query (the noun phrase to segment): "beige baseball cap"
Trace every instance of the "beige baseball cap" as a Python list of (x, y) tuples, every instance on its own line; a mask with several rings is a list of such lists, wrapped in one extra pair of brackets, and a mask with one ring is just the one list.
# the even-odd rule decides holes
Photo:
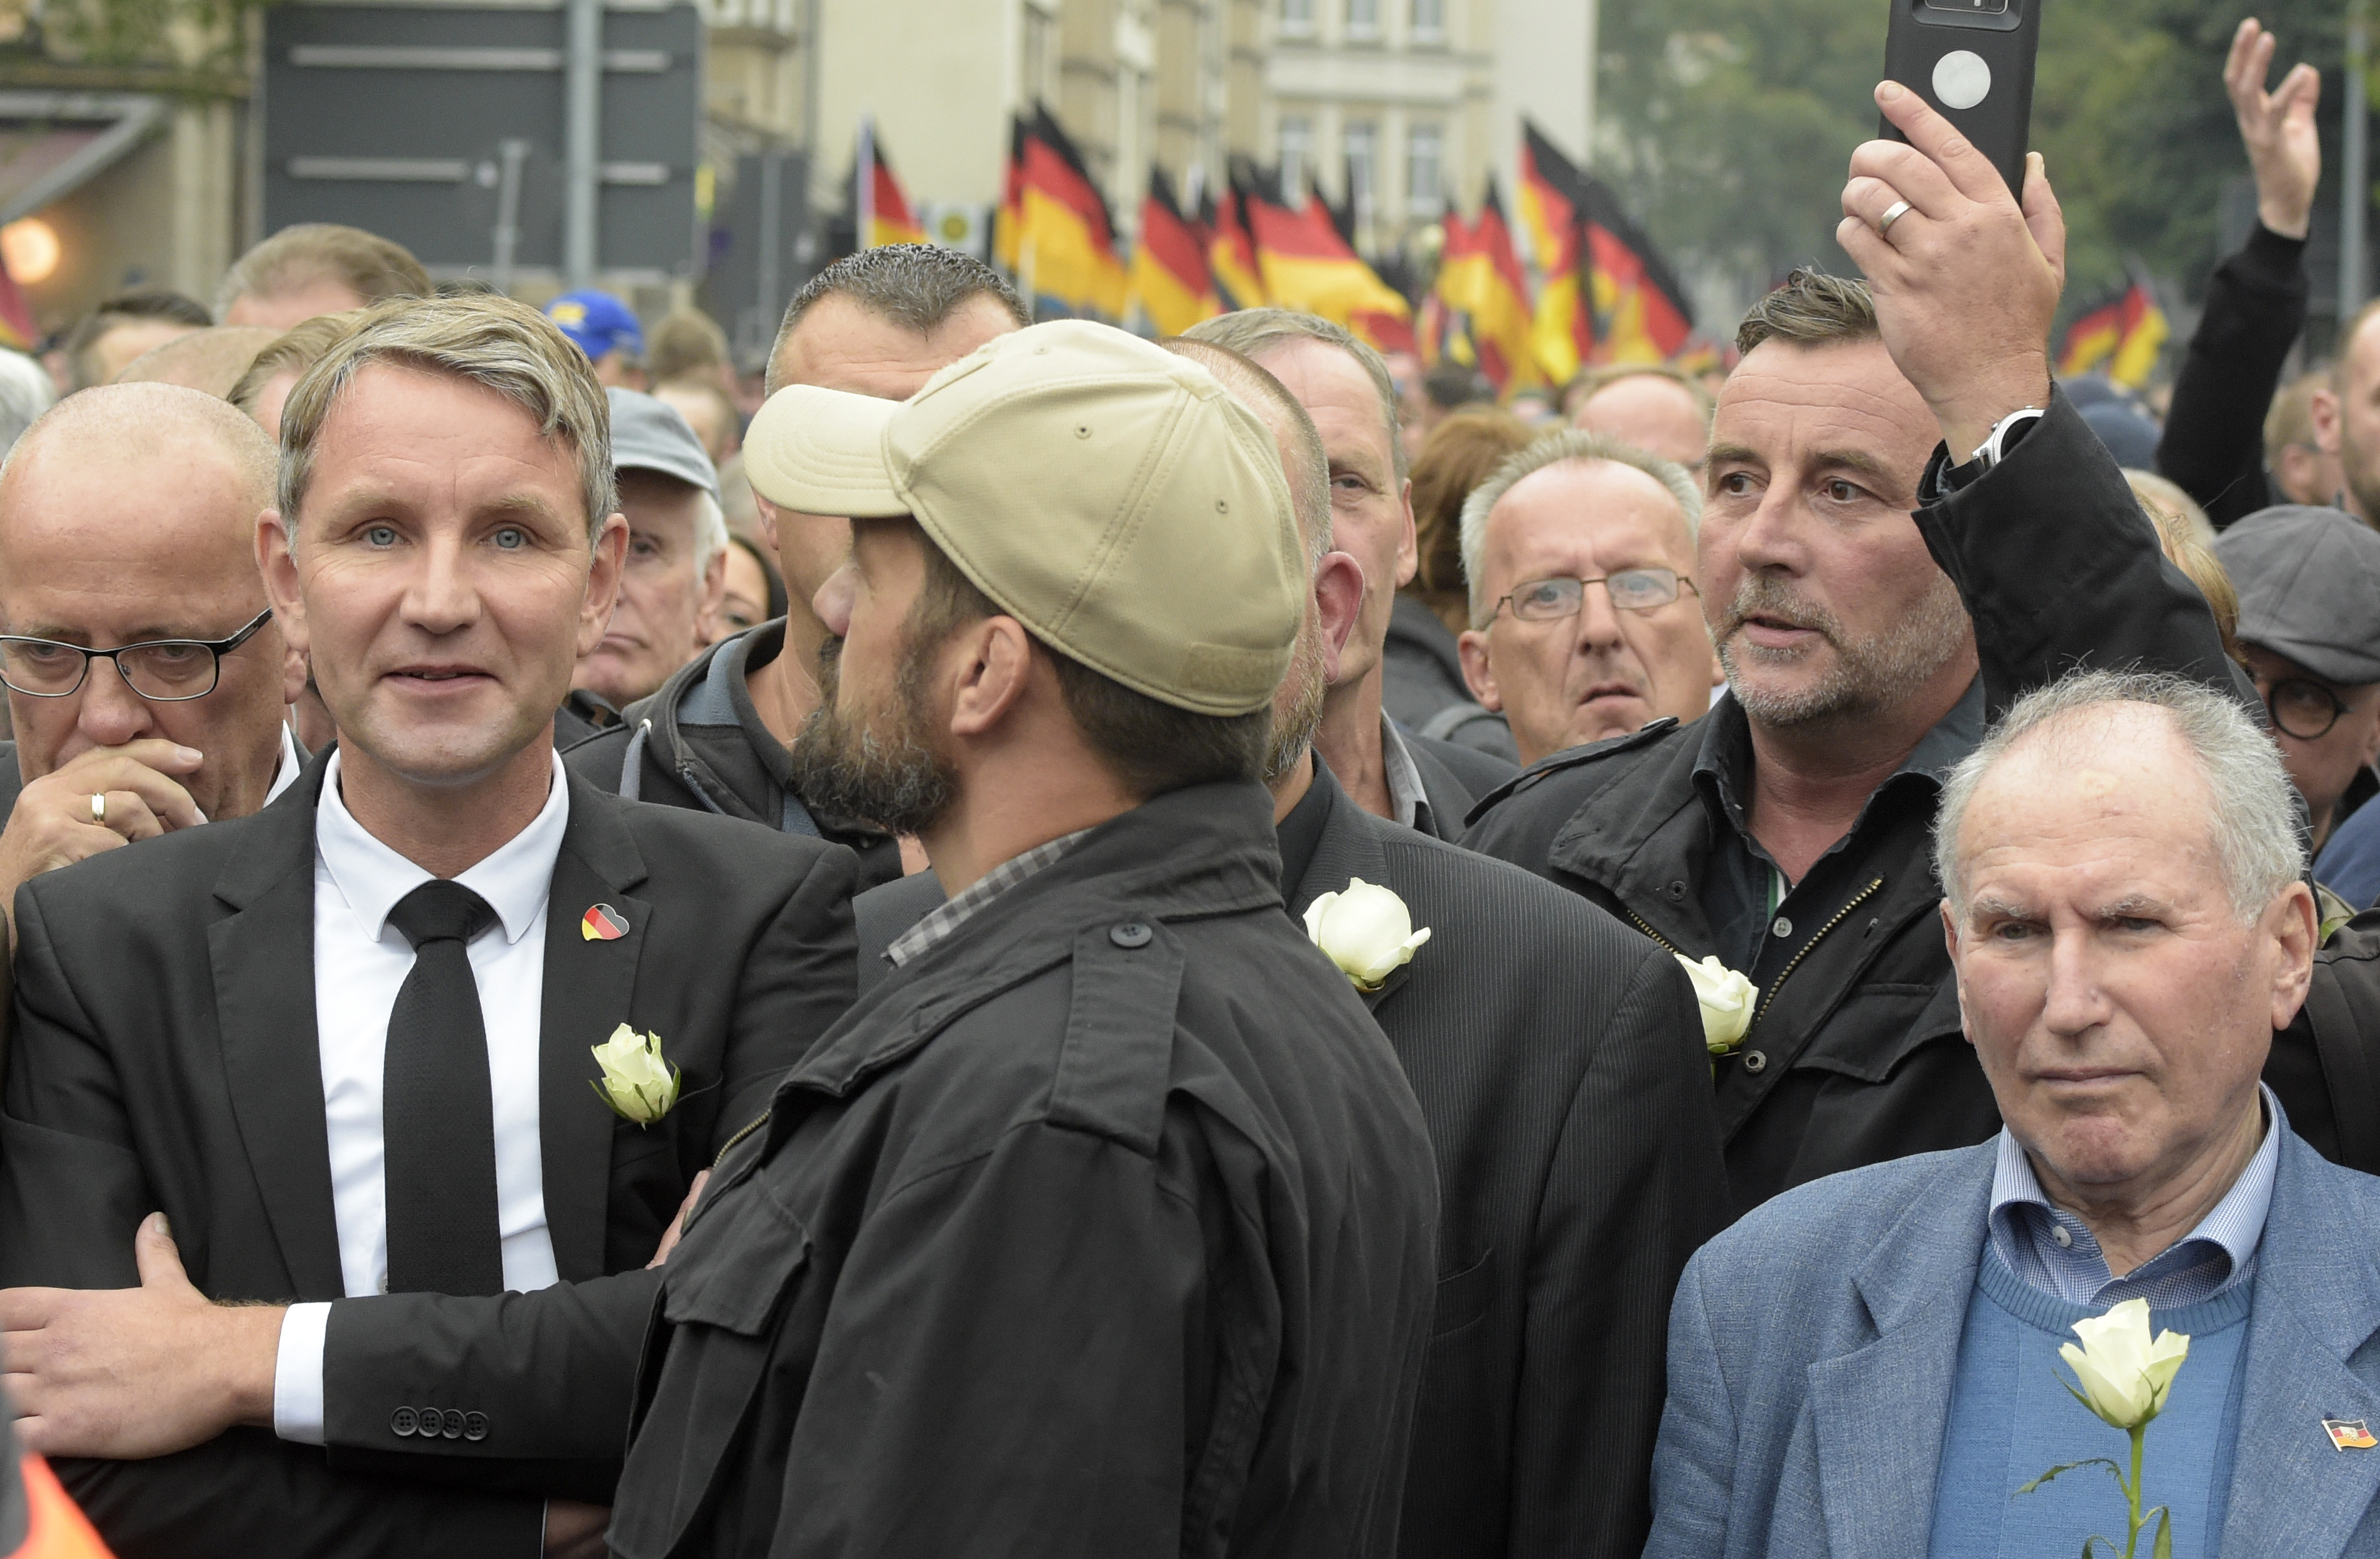
[(753, 420), (744, 443), (745, 468), (755, 491), (776, 505), (808, 513), (862, 518), (909, 516), (977, 587), (1052, 649), (1148, 697), (1198, 713), (1232, 717), (1267, 707), (1288, 667), (1309, 583), (1278, 446), (1268, 428), (1200, 366), (1109, 325), (1061, 320), (1003, 335), (941, 371), (904, 403), (797, 384), (772, 395)]

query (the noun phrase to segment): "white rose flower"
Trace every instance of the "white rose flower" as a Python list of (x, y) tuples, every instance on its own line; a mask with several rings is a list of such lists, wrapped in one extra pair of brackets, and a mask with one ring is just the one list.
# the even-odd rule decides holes
[(1743, 975), (1724, 967), (1716, 956), (1706, 956), (1698, 963), (1681, 955), (1675, 955), (1690, 977), (1700, 1008), (1707, 1051), (1714, 1056), (1731, 1054), (1744, 1038), (1755, 1012), (1759, 990)]
[(2151, 1340), (2149, 1307), (2145, 1299), (2134, 1298), (2119, 1303), (2100, 1317), (2081, 1321), (2071, 1326), (2083, 1346), (2061, 1345), (2059, 1355), (2073, 1370), (2082, 1389), (2067, 1388), (2111, 1427), (2129, 1431), (2143, 1426), (2163, 1410), (2172, 1382), (2188, 1355), (2190, 1337), (2166, 1330)]
[(1408, 962), (1431, 935), (1429, 929), (1413, 930), (1407, 907), (1394, 891), (1352, 877), (1347, 890), (1319, 895), (1305, 911), (1305, 926), (1313, 942), (1363, 993), (1376, 992), (1395, 969)]
[(664, 1059), (657, 1033), (638, 1034), (625, 1022), (617, 1027), (604, 1044), (589, 1048), (603, 1071), (601, 1082), (589, 1081), (600, 1098), (621, 1117), (646, 1127), (667, 1114), (678, 1101), (680, 1086), (680, 1070)]

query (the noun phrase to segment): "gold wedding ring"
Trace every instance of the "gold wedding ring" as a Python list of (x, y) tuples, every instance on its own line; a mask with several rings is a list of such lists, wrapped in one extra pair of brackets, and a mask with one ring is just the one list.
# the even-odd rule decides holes
[(1878, 221), (1876, 230), (1879, 238), (1888, 237), (1890, 226), (1912, 209), (1911, 203), (1905, 200), (1898, 200), (1884, 212)]
[(106, 822), (106, 798), (103, 792), (91, 794), (90, 801), (91, 821), (93, 824), (104, 826)]

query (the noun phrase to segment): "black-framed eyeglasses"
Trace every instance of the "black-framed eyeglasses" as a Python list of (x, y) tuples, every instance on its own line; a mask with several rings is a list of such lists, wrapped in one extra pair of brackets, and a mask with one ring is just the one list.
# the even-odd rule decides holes
[(2318, 682), (2301, 678), (2288, 678), (2273, 683), (2264, 700), (2277, 728), (2300, 740), (2315, 740), (2329, 733), (2348, 707), (2331, 688)]
[(213, 690), (219, 682), (221, 657), (241, 646), (273, 617), (269, 608), (225, 639), (209, 640), (177, 639), (151, 640), (103, 650), (31, 637), (0, 636), (0, 679), (12, 690), (36, 698), (55, 698), (72, 695), (84, 683), (92, 658), (110, 658), (130, 690), (149, 701), (182, 701), (203, 697)]
[(1591, 579), (1558, 578), (1529, 581), (1498, 601), (1495, 613), (1501, 613), (1508, 604), (1517, 621), (1548, 622), (1573, 617), (1582, 608), (1585, 585), (1604, 584), (1615, 608), (1644, 613), (1676, 602), (1682, 591), (1699, 592), (1693, 581), (1664, 566), (1619, 571), (1609, 576)]

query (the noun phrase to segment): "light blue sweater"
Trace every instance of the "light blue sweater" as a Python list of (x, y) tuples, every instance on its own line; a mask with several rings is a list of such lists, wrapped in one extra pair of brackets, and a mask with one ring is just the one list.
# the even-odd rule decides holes
[[(2121, 1553), (2127, 1508), (2115, 1481), (2103, 1468), (2079, 1468), (2026, 1495), (2013, 1491), (2054, 1466), (2101, 1455), (2129, 1468), (2130, 1436), (2103, 1423), (2059, 1384), (2072, 1376), (2057, 1349), (2075, 1340), (2072, 1322), (2101, 1313), (2101, 1307), (2069, 1303), (2033, 1288), (2017, 1278), (1986, 1244), (1962, 1325), (1951, 1404), (1936, 1484), (1929, 1553), (1931, 1559), (2061, 1559), (2079, 1553), (2089, 1534), (2106, 1536)], [(2243, 1348), (2255, 1285), (2243, 1282), (2202, 1303), (2152, 1312), (2152, 1327), (2189, 1335), (2190, 1352), (2161, 1414), (2148, 1429), (2144, 1455), (2145, 1505), (2166, 1504), (2172, 1511), (2174, 1559), (2204, 1559), (2214, 1553), (2227, 1504), (2240, 1410)], [(2149, 1553), (2151, 1528), (2144, 1528), (2139, 1553)]]

